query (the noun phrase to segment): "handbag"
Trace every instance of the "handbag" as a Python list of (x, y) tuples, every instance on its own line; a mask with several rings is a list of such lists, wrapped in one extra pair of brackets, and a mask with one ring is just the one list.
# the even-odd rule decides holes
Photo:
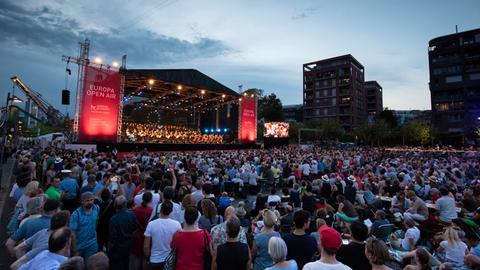
[(204, 235), (204, 244), (205, 242), (204, 254), (203, 258), (204, 262), (204, 270), (211, 270), (211, 266), (212, 258), (211, 253), (209, 247), (208, 234), (207, 230), (204, 229), (203, 231)]
[(164, 264), (164, 270), (173, 270), (175, 269), (176, 261), (176, 237), (177, 233), (176, 232), (173, 236), (173, 247), (170, 252), (165, 259)]

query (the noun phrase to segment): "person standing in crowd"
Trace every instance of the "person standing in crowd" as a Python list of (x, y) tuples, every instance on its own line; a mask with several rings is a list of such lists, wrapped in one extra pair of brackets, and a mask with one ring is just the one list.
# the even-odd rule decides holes
[(77, 194), (79, 190), (79, 187), (76, 179), (70, 177), (71, 171), (66, 169), (61, 171), (62, 176), (63, 174), (63, 179), (60, 183), (60, 189), (62, 192), (63, 209), (66, 210), (70, 211), (72, 213), (77, 207)]
[(50, 235), (48, 242), (48, 250), (42, 251), (30, 261), (20, 267), (19, 270), (45, 270), (58, 269), (61, 264), (62, 263), (67, 260), (70, 255), (71, 243), (72, 243), (73, 233), (69, 228), (64, 227), (57, 230)]
[(288, 252), (287, 247), (283, 239), (279, 237), (274, 236), (269, 239), (268, 246), (268, 253), (272, 259), (275, 264), (270, 267), (264, 268), (267, 270), (298, 270), (297, 264), (295, 260), (291, 260), (287, 261), (286, 258)]
[(252, 258), (254, 259), (253, 270), (262, 270), (273, 265), (274, 263), (272, 259), (268, 253), (268, 244), (271, 237), (280, 237), (280, 234), (274, 230), (274, 226), (278, 224), (277, 217), (273, 211), (269, 210), (266, 210), (259, 212), (263, 219), (263, 226), (260, 233), (256, 234), (252, 246)]
[(421, 222), (427, 220), (428, 216), (428, 209), (424, 201), (416, 195), (415, 191), (411, 190), (410, 189), (407, 193), (407, 197), (410, 201), (411, 202), (410, 207), (404, 214), (404, 218), (407, 219), (413, 219), (413, 220)]
[[(211, 238), (207, 231), (202, 229), (198, 229), (195, 225), (195, 223), (198, 218), (198, 210), (194, 207), (186, 207), (184, 214), (184, 228), (178, 231), (174, 236), (171, 241), (170, 247), (176, 251), (176, 261), (174, 269), (177, 270), (197, 270), (210, 269), (211, 259), (205, 256), (208, 251), (211, 255)], [(208, 262), (204, 260), (208, 258)]]
[(153, 270), (159, 270), (163, 269), (165, 260), (171, 250), (170, 245), (172, 238), (177, 231), (181, 229), (181, 224), (177, 221), (170, 218), (169, 217), (173, 209), (173, 205), (171, 201), (166, 201), (161, 204), (159, 218), (149, 222), (144, 233), (145, 238), (144, 241), (144, 252), (145, 256), (148, 260), (149, 268)]
[(355, 221), (350, 224), (351, 240), (348, 245), (341, 245), (341, 246), (336, 255), (337, 260), (353, 269), (364, 270), (371, 270), (372, 268), (365, 254), (365, 241), (368, 236), (368, 227), (360, 221)]
[(83, 186), (80, 191), (80, 194), (82, 194), (86, 192), (91, 192), (93, 193), (95, 188), (97, 184), (96, 180), (96, 176), (95, 174), (91, 174), (87, 176), (87, 185)]
[[(214, 251), (217, 247), (222, 244), (226, 243), (227, 240), (226, 227), (225, 225), (227, 220), (233, 217), (236, 217), (235, 212), (235, 208), (231, 206), (230, 206), (225, 209), (224, 218), (225, 222), (219, 224), (215, 226), (211, 229), (212, 245)], [(239, 241), (243, 243), (247, 244), (247, 239), (246, 234), (243, 228), (240, 228), (239, 237)]]
[[(171, 202), (173, 209), (169, 217), (174, 220), (178, 221), (181, 225), (183, 223), (182, 208), (179, 203), (173, 202), (173, 199), (175, 195), (175, 190), (172, 186), (168, 186), (164, 188), (163, 192), (163, 196), (164, 202)], [(153, 219), (157, 216), (159, 215), (159, 209), (161, 208), (161, 204), (160, 203), (157, 207), (156, 211), (158, 211), (156, 213), (152, 213), (152, 215), (151, 219)]]
[(97, 222), (99, 218), (99, 209), (98, 205), (94, 204), (95, 196), (90, 192), (86, 192), (81, 195), (81, 199), (82, 205), (76, 210), (72, 214), (70, 221), (70, 228), (75, 232), (76, 236), (77, 249), (80, 256), (81, 256), (85, 259), (87, 259), (98, 251), (97, 234), (96, 230)]
[(26, 221), (23, 225), (18, 228), (12, 236), (7, 240), (5, 245), (12, 256), (16, 255), (15, 254), (14, 248), (22, 239), (27, 239), (33, 236), (34, 234), (43, 229), (49, 229), (51, 221), (51, 217), (58, 212), (60, 205), (58, 201), (49, 199), (44, 203), (43, 208), (43, 213), (41, 217), (31, 219)]
[(121, 186), (122, 194), (126, 197), (127, 201), (130, 201), (134, 199), (134, 197), (133, 195), (136, 188), (135, 184), (132, 182), (131, 175), (128, 173), (126, 173), (122, 175), (121, 180), (122, 178), (122, 184), (119, 186)]
[(116, 197), (114, 203), (117, 213), (111, 217), (109, 224), (109, 240), (108, 251), (112, 269), (123, 269), (128, 270), (130, 265), (130, 253), (133, 245), (132, 242), (132, 236), (137, 227), (135, 215), (129, 210), (127, 208), (127, 199), (122, 195)]
[(442, 222), (447, 223), (451, 223), (454, 219), (458, 218), (456, 210), (456, 206), (455, 199), (449, 196), (449, 192), (447, 188), (441, 186), (440, 191), (441, 197), (435, 202), (435, 206), (439, 214), (438, 219)]
[(48, 199), (52, 199), (60, 201), (61, 199), (60, 180), (61, 179), (54, 177), (56, 178), (53, 178), (48, 189), (46, 190), (45, 195), (46, 195)]
[(103, 252), (97, 252), (86, 260), (86, 270), (109, 270), (109, 264), (110, 264), (108, 256)]
[[(367, 242), (364, 253), (368, 259), (371, 265), (370, 269), (375, 270), (393, 270), (384, 264), (390, 260), (390, 255), (389, 255), (387, 246), (382, 240), (370, 238)], [(362, 269), (356, 267), (354, 269)]]
[(294, 213), (294, 221), (295, 227), (294, 231), (283, 236), (283, 238), (287, 246), (288, 252), (287, 257), (287, 261), (292, 259), (296, 261), (299, 269), (302, 269), (304, 265), (312, 260), (313, 256), (317, 250), (317, 244), (314, 238), (305, 232), (308, 227), (309, 229), (310, 221), (309, 223), (310, 216), (308, 212), (304, 210), (300, 210)]
[(212, 270), (246, 270), (250, 269), (250, 263), (251, 259), (250, 252), (248, 245), (239, 241), (238, 236), (241, 228), (239, 219), (237, 217), (233, 217), (226, 221), (226, 227), (227, 239), (226, 243), (219, 245), (213, 257), (213, 261)]
[(212, 227), (223, 222), (223, 218), (219, 215), (217, 213), (217, 209), (213, 202), (210, 200), (201, 200), (201, 205), (202, 213), (203, 213), (199, 220), (199, 226), (201, 229), (205, 229), (210, 233)]
[[(18, 258), (10, 267), (11, 270), (19, 269), (19, 267), (32, 259), (41, 252), (48, 249), (48, 241), (51, 234), (55, 231), (59, 229), (68, 225), (70, 214), (67, 210), (61, 211), (53, 215), (51, 219), (51, 224), (49, 229), (43, 229), (34, 234), (33, 236), (27, 239), (20, 244), (16, 246), (14, 250), (17, 258)], [(72, 244), (72, 249), (75, 248)]]
[(132, 210), (136, 218), (137, 228), (132, 237), (133, 239), (133, 244), (132, 253), (134, 261), (134, 270), (139, 270), (143, 269), (145, 265), (144, 260), (145, 256), (143, 251), (144, 241), (144, 236), (145, 230), (148, 224), (152, 211), (151, 205), (152, 197), (152, 193), (147, 192), (142, 194), (142, 204), (139, 206), (135, 206)]
[(348, 266), (336, 260), (336, 254), (340, 248), (342, 242), (340, 233), (339, 233), (334, 229), (326, 226), (322, 226), (319, 230), (320, 238), (319, 236), (320, 241), (318, 245), (320, 253), (320, 259), (314, 262), (309, 262), (301, 269), (306, 270), (353, 270)]
[(107, 248), (109, 231), (109, 223), (111, 218), (115, 213), (114, 201), (113, 201), (110, 190), (107, 188), (105, 188), (99, 192), (101, 192), (99, 205), (99, 215), (96, 230), (97, 233), (98, 251), (103, 251)]

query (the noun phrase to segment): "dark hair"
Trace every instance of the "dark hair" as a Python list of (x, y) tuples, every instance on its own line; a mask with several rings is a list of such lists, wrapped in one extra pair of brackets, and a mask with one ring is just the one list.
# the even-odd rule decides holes
[(173, 210), (173, 203), (170, 201), (165, 201), (161, 204), (161, 208), (160, 211), (163, 215), (168, 216)]
[(337, 195), (336, 198), (337, 202), (339, 202), (340, 203), (345, 201), (345, 197), (342, 195)]
[(357, 240), (362, 242), (366, 240), (368, 236), (368, 228), (363, 222), (357, 221), (353, 221), (350, 226), (350, 230), (352, 234), (352, 237)]
[(308, 220), (310, 216), (309, 212), (308, 212), (304, 210), (299, 210), (294, 213), (294, 218), (293, 216), (295, 227), (299, 229), (303, 228), (308, 221)]
[(195, 223), (198, 218), (198, 211), (196, 207), (195, 207), (190, 206), (185, 208), (184, 218), (186, 223), (190, 225), (196, 224)]
[(449, 193), (448, 189), (445, 187), (441, 187), (440, 190), (439, 190), (442, 196), (447, 196)]
[(111, 193), (109, 189), (105, 188), (101, 193), (101, 198), (105, 203), (105, 201), (109, 201), (111, 198)]
[(275, 195), (276, 193), (276, 188), (274, 187), (273, 186), (270, 190), (270, 194)]
[(169, 186), (165, 187), (163, 191), (163, 195), (165, 200), (172, 200), (175, 195), (175, 191), (173, 187)]
[(241, 225), (239, 219), (235, 216), (233, 216), (227, 220), (226, 223), (226, 232), (229, 237), (233, 238), (237, 237), (240, 231), (240, 227)]
[(71, 239), (72, 233), (71, 229), (67, 227), (63, 227), (55, 231), (50, 235), (48, 243), (48, 250), (53, 253), (55, 253), (63, 249), (67, 244), (70, 239)]
[(145, 208), (147, 205), (147, 204), (151, 202), (153, 197), (152, 193), (147, 191), (148, 192), (145, 192), (142, 196), (142, 201), (141, 206)]
[(212, 193), (212, 185), (209, 183), (205, 183), (202, 187), (203, 192), (208, 195)]
[(145, 180), (145, 189), (150, 190), (152, 190), (155, 183), (154, 179), (151, 177), (147, 177)]
[(312, 192), (313, 190), (313, 188), (311, 184), (308, 184), (306, 187), (306, 191), (308, 192)]
[(108, 270), (109, 268), (109, 259), (105, 253), (101, 252), (98, 252), (88, 258), (86, 264), (86, 269), (89, 270)]
[(70, 216), (70, 212), (66, 210), (63, 210), (53, 215), (51, 219), (50, 230), (56, 230), (68, 225), (69, 220)]

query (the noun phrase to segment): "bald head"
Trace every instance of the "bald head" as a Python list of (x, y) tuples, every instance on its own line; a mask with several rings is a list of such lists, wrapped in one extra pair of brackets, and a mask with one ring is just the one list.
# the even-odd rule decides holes
[(224, 214), (225, 218), (225, 220), (226, 220), (232, 217), (233, 216), (235, 216), (236, 211), (234, 207), (232, 206), (228, 206), (225, 210)]

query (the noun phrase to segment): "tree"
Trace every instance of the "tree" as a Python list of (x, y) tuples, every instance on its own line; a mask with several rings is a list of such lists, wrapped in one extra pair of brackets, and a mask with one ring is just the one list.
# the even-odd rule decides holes
[(307, 128), (320, 130), (319, 134), (315, 132), (315, 139), (328, 140), (333, 140), (338, 141), (345, 133), (344, 129), (336, 122), (334, 121), (324, 121), (318, 120), (314, 119), (316, 120), (310, 120), (305, 123), (305, 127)]
[(265, 96), (260, 96), (258, 102), (258, 118), (261, 119), (263, 118), (265, 122), (275, 122), (284, 121), (283, 107), (280, 99), (273, 93), (269, 94), (271, 95)]
[(393, 112), (394, 111), (387, 108), (389, 107), (387, 107), (378, 115), (377, 120), (382, 120), (386, 122), (391, 128), (394, 128), (398, 126), (398, 122)]
[(431, 139), (431, 132), (432, 134), (431, 126), (425, 122), (419, 119), (415, 119), (405, 123), (402, 127), (402, 134), (407, 144), (420, 145), (424, 145), (429, 143)]
[(366, 122), (358, 128), (356, 129), (355, 133), (363, 144), (376, 145), (385, 145), (391, 135), (391, 127), (387, 123), (387, 122), (381, 119), (377, 120), (373, 122)]

